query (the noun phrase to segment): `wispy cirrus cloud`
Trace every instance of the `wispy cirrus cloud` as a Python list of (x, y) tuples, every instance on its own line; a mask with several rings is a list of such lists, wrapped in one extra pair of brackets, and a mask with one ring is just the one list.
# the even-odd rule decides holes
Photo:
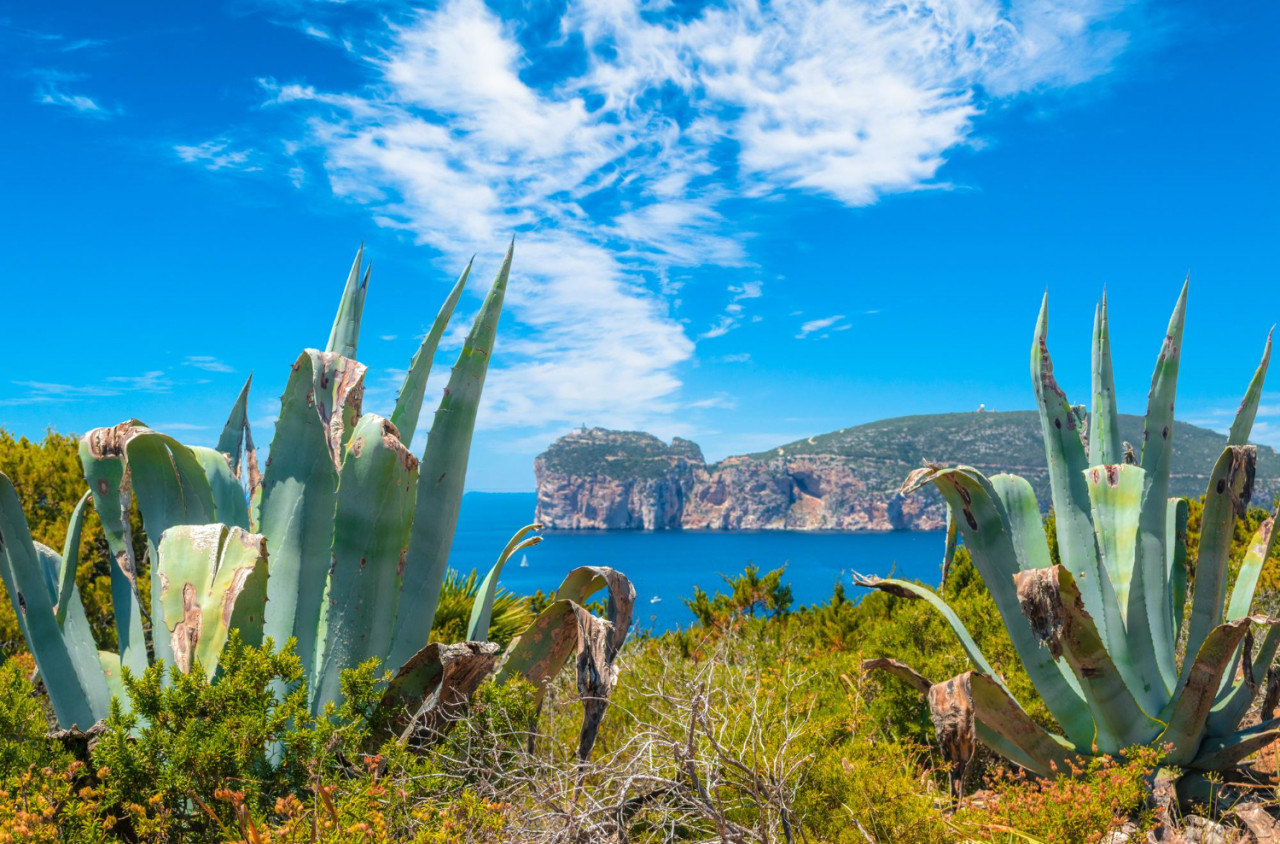
[(845, 315), (832, 315), (832, 316), (805, 321), (801, 326), (799, 332), (795, 335), (797, 339), (805, 339), (812, 336), (816, 336), (820, 338), (828, 336), (832, 333), (849, 329), (851, 325), (846, 321)]
[(28, 380), (9, 382), (14, 386), (22, 389), (23, 395), (0, 399), (0, 406), (10, 406), (28, 404), (43, 404), (118, 396), (133, 392), (150, 393), (169, 393), (174, 384), (163, 371), (157, 370), (129, 376), (109, 376), (94, 384), (68, 384)]
[(38, 103), (69, 109), (79, 115), (96, 119), (109, 119), (116, 116), (121, 112), (118, 108), (105, 106), (98, 100), (85, 94), (69, 90), (69, 86), (85, 78), (83, 74), (77, 74), (45, 69), (32, 71), (31, 75), (37, 80), (35, 98)]
[[(367, 88), (329, 92), (301, 82), (262, 81), (269, 107), (296, 117), (295, 157), (280, 167), (294, 174), (317, 152), (334, 194), (367, 207), (375, 220), (453, 256), (488, 255), (512, 232), (518, 232), (516, 268), (508, 298), (517, 329), (504, 335), (486, 396), (482, 425), (645, 424), (680, 408), (681, 372), (696, 349), (665, 271), (673, 266), (724, 266), (750, 272), (744, 231), (723, 211), (727, 200), (801, 192), (822, 195), (849, 206), (869, 205), (885, 194), (947, 187), (937, 175), (949, 152), (973, 141), (974, 121), (990, 100), (1076, 84), (1108, 71), (1129, 37), (1114, 21), (1124, 2), (1091, 0), (1067, 6), (1055, 0), (946, 0), (889, 4), (864, 0), (729, 0), (680, 17), (642, 3), (572, 0), (560, 20), (560, 39), (550, 46), (479, 0), (448, 0), (431, 11), (384, 17), (382, 27), (343, 42), (348, 58), (371, 70)], [(762, 294), (757, 282), (745, 282), (720, 314), (702, 318), (700, 340), (722, 336), (744, 321), (744, 301)], [(221, 139), (187, 148), (190, 164), (235, 170), (237, 145)], [(800, 338), (849, 328), (840, 316), (802, 324)]]
[(223, 138), (216, 138), (192, 145), (174, 145), (173, 150), (182, 161), (201, 166), (211, 171), (227, 170), (251, 172), (263, 169), (257, 162), (253, 150), (246, 148), (234, 148), (230, 140)]
[(201, 355), (188, 356), (183, 360), (183, 365), (192, 367), (206, 372), (225, 373), (231, 373), (235, 371), (234, 368), (213, 356)]

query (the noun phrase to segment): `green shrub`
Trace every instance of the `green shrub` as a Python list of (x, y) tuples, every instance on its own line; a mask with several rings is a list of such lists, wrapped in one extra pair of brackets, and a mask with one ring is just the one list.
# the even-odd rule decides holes
[(1151, 748), (1134, 747), (1125, 758), (1095, 757), (1084, 767), (1065, 772), (1053, 779), (1036, 779), (999, 772), (988, 783), (990, 790), (981, 808), (962, 808), (955, 817), (955, 828), (979, 840), (1005, 842), (1033, 838), (1049, 844), (1094, 844), (1127, 821), (1135, 821), (1139, 828), (1134, 838), (1141, 841), (1152, 824), (1152, 812), (1148, 805), (1148, 781), (1158, 765), (1160, 754)]

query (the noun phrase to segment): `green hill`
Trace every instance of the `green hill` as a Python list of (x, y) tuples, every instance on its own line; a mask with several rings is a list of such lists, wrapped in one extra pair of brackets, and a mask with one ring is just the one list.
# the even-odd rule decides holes
[[(782, 457), (829, 455), (845, 458), (853, 464), (884, 470), (886, 464), (900, 464), (907, 472), (927, 461), (948, 465), (967, 464), (989, 473), (1012, 472), (1028, 477), (1043, 499), (1047, 496), (1047, 471), (1038, 415), (1033, 411), (1005, 412), (976, 412), (918, 415), (881, 420), (799, 440), (768, 451), (748, 455), (746, 459), (766, 461)], [(1171, 494), (1196, 497), (1204, 492), (1208, 474), (1226, 443), (1225, 435), (1182, 422), (1175, 422), (1173, 434), (1174, 450)], [(1268, 446), (1259, 446), (1254, 503), (1269, 507), (1271, 497), (1280, 491), (1280, 456)], [(1121, 435), (1140, 456), (1143, 438), (1143, 417), (1127, 415), (1121, 417)]]

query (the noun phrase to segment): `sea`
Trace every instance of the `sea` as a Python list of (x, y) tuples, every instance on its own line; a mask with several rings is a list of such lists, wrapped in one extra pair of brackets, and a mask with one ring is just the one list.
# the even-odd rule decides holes
[[(757, 565), (762, 573), (783, 566), (797, 606), (829, 601), (836, 583), (843, 582), (849, 599), (857, 599), (861, 590), (851, 585), (851, 573), (918, 579), (935, 586), (940, 576), (945, 537), (942, 531), (931, 532), (687, 531), (553, 531), (545, 533), (543, 542), (506, 563), (499, 586), (520, 594), (555, 591), (566, 572), (581, 565), (606, 565), (625, 572), (638, 591), (635, 620), (639, 628), (660, 632), (689, 626), (695, 619), (682, 600), (692, 597), (695, 585), (710, 593), (727, 590), (722, 576), (738, 575), (749, 565)], [(536, 493), (465, 493), (449, 564), (465, 574), (475, 567), (483, 578), (514, 531), (535, 518)]]

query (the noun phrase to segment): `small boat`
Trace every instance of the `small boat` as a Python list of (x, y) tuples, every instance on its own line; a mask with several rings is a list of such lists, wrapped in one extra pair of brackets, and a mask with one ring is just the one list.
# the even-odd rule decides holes
[(527, 554), (523, 555), (519, 564), (519, 568), (527, 568), (528, 566)]
[(658, 596), (656, 595), (651, 598), (650, 603), (653, 604), (659, 603), (663, 600)]

